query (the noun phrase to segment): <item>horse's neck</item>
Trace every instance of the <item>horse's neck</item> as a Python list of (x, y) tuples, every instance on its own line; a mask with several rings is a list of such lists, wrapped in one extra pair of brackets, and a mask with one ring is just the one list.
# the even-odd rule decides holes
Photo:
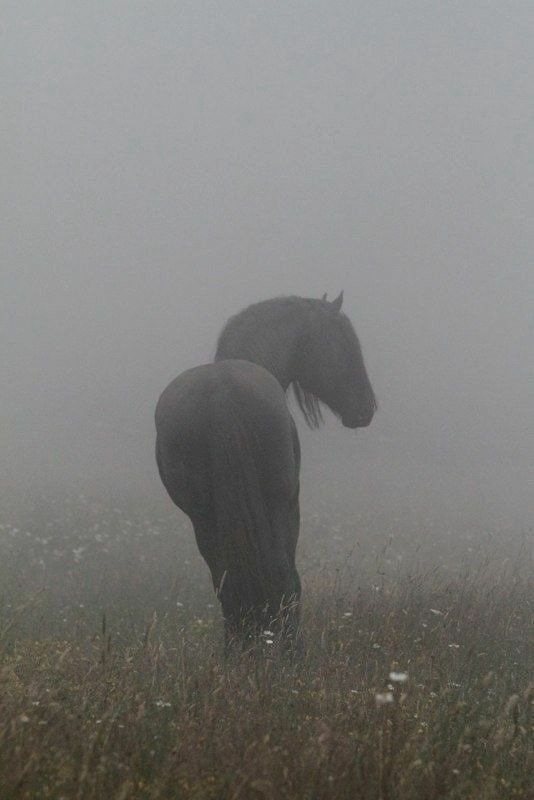
[(298, 346), (306, 321), (297, 307), (294, 318), (289, 320), (287, 314), (280, 317), (279, 321), (271, 320), (267, 328), (261, 325), (257, 327), (252, 326), (246, 330), (245, 335), (229, 336), (216, 359), (242, 359), (250, 361), (263, 367), (276, 377), (285, 391), (297, 376), (295, 372), (296, 355)]
[(267, 341), (259, 335), (250, 337), (249, 342), (244, 342), (242, 347), (236, 347), (225, 352), (224, 358), (234, 358), (247, 360), (263, 367), (276, 377), (285, 392), (295, 377), (292, 365), (295, 347), (288, 347), (287, 341), (284, 346), (278, 347), (271, 341)]
[(263, 352), (252, 353), (248, 360), (250, 360), (268, 370), (279, 382), (285, 392), (295, 377), (292, 364), (294, 351), (285, 349), (280, 352), (273, 351), (269, 352)]

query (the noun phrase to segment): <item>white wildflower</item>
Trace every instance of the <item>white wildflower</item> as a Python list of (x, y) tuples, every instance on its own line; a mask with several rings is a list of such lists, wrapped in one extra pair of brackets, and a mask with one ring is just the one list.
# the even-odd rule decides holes
[(383, 705), (395, 702), (394, 701), (393, 693), (390, 691), (379, 693), (375, 694), (375, 701), (377, 705)]
[(402, 683), (406, 682), (408, 678), (408, 672), (403, 672), (391, 671), (389, 674), (389, 679), (394, 682)]
[(78, 563), (81, 561), (82, 557), (83, 554), (86, 549), (86, 547), (82, 546), (76, 548), (72, 548), (73, 558), (74, 556), (74, 561)]

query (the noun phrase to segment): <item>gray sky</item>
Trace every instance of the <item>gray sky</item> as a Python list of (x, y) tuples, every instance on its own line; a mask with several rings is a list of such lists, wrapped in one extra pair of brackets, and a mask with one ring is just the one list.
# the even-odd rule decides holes
[(158, 490), (152, 454), (152, 411), (159, 392), (180, 370), (211, 358), (218, 331), (228, 316), (248, 303), (279, 294), (315, 296), (345, 288), (346, 308), (360, 337), (381, 408), (370, 429), (355, 436), (331, 422), (323, 432), (305, 437), (305, 473), (328, 493), (337, 484), (372, 502), (464, 510), (526, 523), (532, 510), (528, 477), (532, 448), (532, 340), (534, 161), (534, 5), (530, 2), (176, 2), (23, 1), (3, 5), (1, 55), (2, 262), (1, 319), (3, 473), (8, 481), (31, 489), (49, 480), (149, 482)]

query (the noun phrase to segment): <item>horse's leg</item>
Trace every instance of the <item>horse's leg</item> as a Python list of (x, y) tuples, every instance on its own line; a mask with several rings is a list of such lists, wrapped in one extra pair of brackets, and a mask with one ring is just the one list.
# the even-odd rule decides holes
[(261, 623), (264, 628), (283, 631), (292, 636), (298, 627), (298, 610), (301, 588), (295, 561), (300, 519), (299, 508), (299, 485), (300, 449), (296, 425), (288, 414), (284, 423), (265, 432), (265, 442), (258, 461), (262, 495), (270, 525), (271, 535), (264, 549), (265, 566), (271, 588), (269, 593), (268, 608)]
[(216, 534), (216, 523), (210, 499), (210, 487), (206, 479), (207, 471), (197, 468), (195, 472), (189, 463), (184, 462), (188, 451), (174, 447), (166, 452), (158, 438), (156, 449), (156, 458), (162, 481), (173, 501), (191, 520), (198, 548), (210, 571), (215, 592), (222, 605), (225, 618), (225, 635), (226, 643), (235, 636), (234, 627), (230, 620), (229, 602), (224, 603), (221, 594), (225, 575), (221, 555), (218, 548)]
[(288, 499), (279, 500), (276, 504), (276, 509), (272, 511), (274, 542), (273, 555), (279, 570), (278, 592), (271, 605), (273, 616), (279, 616), (282, 610), (282, 628), (293, 638), (297, 636), (300, 612), (301, 585), (300, 579), (296, 566), (296, 549), (300, 524), (299, 493), (297, 484), (294, 495)]
[(289, 522), (289, 547), (290, 561), (293, 571), (293, 579), (295, 587), (295, 607), (292, 621), (294, 630), (294, 635), (297, 637), (300, 615), (301, 581), (296, 566), (296, 551), (298, 539), (300, 531), (300, 477), (301, 455), (300, 443), (297, 429), (293, 418), (291, 418), (291, 430), (294, 461), (294, 480), (293, 484), (294, 490), (291, 500), (288, 522)]
[(225, 637), (225, 650), (229, 650), (231, 644), (238, 641), (244, 646), (252, 639), (261, 626), (253, 617), (244, 618), (239, 596), (237, 596), (231, 581), (226, 581), (227, 575), (225, 557), (221, 551), (217, 533), (217, 526), (212, 508), (208, 513), (196, 513), (191, 516), (196, 540), (198, 548), (210, 571), (214, 590), (221, 605), (224, 619)]
[(296, 549), (300, 528), (300, 509), (299, 505), (300, 485), (301, 451), (298, 433), (294, 419), (291, 416), (291, 432), (293, 455), (294, 462), (293, 465), (294, 472), (293, 473), (290, 515), (290, 538), (293, 564), (295, 561)]
[(162, 480), (172, 500), (191, 520), (198, 548), (210, 571), (215, 592), (222, 605), (228, 639), (228, 632), (230, 613), (229, 602), (223, 602), (222, 590), (225, 577), (224, 564), (217, 537), (217, 528), (212, 499), (209, 471), (206, 465), (196, 452), (195, 463), (191, 463), (190, 452), (187, 448), (175, 448), (171, 450), (164, 461), (161, 445), (158, 441), (156, 449), (157, 462)]
[(224, 619), (225, 643), (225, 652), (228, 653), (232, 643), (240, 637), (241, 629), (240, 610), (231, 594), (225, 586), (226, 572), (223, 559), (219, 549), (216, 534), (216, 524), (211, 515), (202, 515), (198, 513), (192, 516), (193, 527), (198, 548), (210, 571), (214, 590), (221, 605)]

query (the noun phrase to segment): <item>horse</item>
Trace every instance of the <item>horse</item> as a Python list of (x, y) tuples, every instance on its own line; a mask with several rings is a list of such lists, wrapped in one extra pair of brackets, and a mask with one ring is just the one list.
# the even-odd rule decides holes
[(296, 425), (288, 406), (287, 391), (291, 387), (308, 427), (317, 429), (323, 421), (321, 403), (328, 407), (347, 429), (369, 426), (377, 406), (357, 336), (348, 317), (342, 312), (343, 292), (335, 300), (295, 297), (280, 297), (253, 304), (228, 320), (219, 337), (214, 361), (186, 370), (169, 384), (159, 398), (156, 409), (156, 458), (160, 477), (171, 499), (191, 520), (199, 551), (208, 565), (215, 590), (222, 607), (227, 641), (237, 638), (248, 640), (269, 629), (283, 630), (289, 638), (297, 636), (301, 587), (295, 559), (300, 523), (299, 495), (300, 447)]

